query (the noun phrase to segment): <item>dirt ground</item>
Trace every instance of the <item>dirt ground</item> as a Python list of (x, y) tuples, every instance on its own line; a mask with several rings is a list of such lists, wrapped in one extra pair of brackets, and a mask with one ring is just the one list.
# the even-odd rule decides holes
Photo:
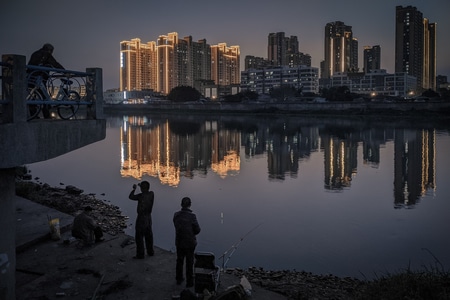
[[(50, 240), (44, 241), (32, 246), (17, 254), (16, 261), (16, 300), (46, 299), (175, 299), (186, 286), (182, 285), (177, 285), (175, 279), (175, 254), (155, 247), (155, 255), (151, 257), (147, 256), (144, 260), (136, 260), (132, 258), (135, 254), (135, 245), (132, 238), (124, 234), (113, 236), (107, 234), (104, 241), (88, 248), (80, 247), (77, 241), (63, 235), (61, 240), (55, 241)], [(267, 300), (286, 299), (284, 296), (253, 285), (251, 299)], [(240, 284), (241, 278), (220, 271), (219, 282), (217, 293), (219, 294), (231, 286)], [(194, 286), (191, 291), (195, 292)]]

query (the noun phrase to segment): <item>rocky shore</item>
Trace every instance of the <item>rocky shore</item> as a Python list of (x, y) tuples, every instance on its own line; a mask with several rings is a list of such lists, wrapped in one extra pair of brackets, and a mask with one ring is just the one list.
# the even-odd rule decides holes
[[(306, 272), (291, 270), (273, 271), (255, 267), (252, 267), (245, 270), (236, 268), (224, 270), (226, 273), (241, 278), (244, 276), (254, 285), (260, 286), (264, 289), (283, 295), (288, 299), (361, 299), (368, 282), (352, 278), (342, 278), (330, 275), (317, 275)], [(92, 215), (101, 226), (104, 231), (113, 236), (123, 233), (128, 217), (123, 215), (118, 207), (110, 204), (103, 200), (98, 199), (95, 194), (84, 194), (84, 191), (74, 186), (61, 184), (61, 187), (52, 187), (47, 184), (43, 184), (38, 182), (26, 181), (21, 180), (16, 183), (16, 191), (17, 195), (46, 206), (53, 208), (70, 215), (75, 215), (79, 212), (87, 205), (91, 206), (93, 209)]]
[[(127, 256), (133, 256), (133, 245), (126, 242), (134, 239), (124, 234), (128, 217), (123, 215), (118, 207), (97, 198), (95, 194), (85, 194), (79, 188), (61, 183), (61, 187), (54, 187), (29, 180), (17, 180), (16, 185), (16, 195), (74, 216), (87, 205), (93, 208), (93, 216), (110, 238), (109, 242), (94, 248), (92, 253), (86, 253), (86, 267), (92, 268), (97, 266), (99, 272), (105, 265), (115, 269), (107, 272), (108, 276), (120, 276), (116, 278), (110, 278), (109, 282), (122, 282), (125, 277), (130, 279), (128, 285), (115, 291), (109, 299), (135, 299), (149, 293), (159, 299), (171, 299), (164, 296), (175, 292), (181, 287), (170, 284), (174, 279), (173, 253), (157, 248), (158, 260), (149, 260), (144, 266), (129, 264)], [(373, 281), (366, 281), (348, 277), (344, 278), (331, 275), (320, 275), (302, 271), (290, 270), (266, 270), (256, 267), (251, 267), (245, 270), (237, 268), (223, 270), (221, 277), (222, 290), (236, 284), (245, 276), (252, 285), (254, 293), (251, 299), (270, 300), (283, 298), (288, 299), (314, 300), (333, 299), (450, 299), (450, 273), (443, 268), (413, 272), (409, 270), (388, 275)], [(75, 252), (76, 257), (70, 256), (63, 247), (59, 260), (55, 266), (55, 259), (47, 250), (40, 252), (46, 253), (48, 266), (42, 266), (44, 257), (39, 256), (39, 260), (29, 257), (27, 268), (50, 269), (52, 263), (57, 273), (70, 272), (72, 262), (77, 269), (81, 266), (80, 253)], [(75, 278), (72, 274), (51, 274), (43, 289), (48, 290), (52, 284), (56, 290), (61, 286), (54, 284), (54, 276)], [(95, 250), (100, 251), (103, 261), (97, 261), (95, 265), (89, 257), (98, 257)], [(143, 276), (153, 283), (153, 288), (141, 280)], [(39, 249), (32, 249), (31, 253), (26, 255), (35, 255), (40, 253)], [(87, 288), (83, 279), (83, 287), (78, 287), (77, 293)], [(37, 288), (26, 283), (26, 287), (34, 292)], [(51, 252), (55, 250), (54, 245), (50, 244)], [(110, 255), (104, 255), (106, 250)]]
[(62, 182), (61, 185), (66, 187), (52, 187), (47, 184), (36, 183), (31, 181), (21, 181), (16, 183), (16, 194), (20, 196), (45, 206), (50, 207), (67, 214), (74, 216), (83, 210), (85, 206), (91, 206), (93, 210), (91, 214), (92, 216), (102, 228), (103, 231), (114, 236), (119, 233), (123, 233), (125, 228), (128, 217), (122, 215), (120, 208), (97, 198), (95, 194), (84, 194), (83, 190), (71, 185), (65, 186)]
[(348, 299), (364, 299), (363, 295), (367, 286), (367, 282), (348, 277), (342, 278), (331, 275), (316, 275), (309, 272), (290, 270), (274, 271), (261, 268), (251, 267), (246, 270), (236, 269), (227, 271), (239, 277), (246, 276), (252, 284), (256, 284), (266, 289), (285, 295), (289, 299), (337, 299), (341, 300)]

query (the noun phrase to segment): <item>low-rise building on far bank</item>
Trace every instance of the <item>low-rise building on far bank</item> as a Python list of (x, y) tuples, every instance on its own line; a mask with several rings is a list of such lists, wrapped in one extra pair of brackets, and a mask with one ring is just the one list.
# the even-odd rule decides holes
[(291, 87), (297, 90), (300, 90), (304, 93), (308, 93), (319, 94), (319, 69), (314, 67), (302, 66), (295, 67), (283, 66), (279, 67), (270, 67), (262, 69), (249, 69), (241, 72), (241, 90), (252, 91), (261, 94), (269, 94), (272, 89), (284, 87)]
[(385, 72), (387, 71), (382, 69), (380, 70), (373, 70), (368, 73), (352, 73), (340, 72), (334, 73), (331, 78), (324, 79), (320, 79), (320, 87), (323, 88), (339, 87), (344, 86), (348, 87), (350, 93), (358, 94), (369, 97), (380, 96), (391, 96), (407, 98), (411, 98), (417, 95), (416, 87), (417, 83), (416, 77), (403, 73), (396, 73), (392, 74)]

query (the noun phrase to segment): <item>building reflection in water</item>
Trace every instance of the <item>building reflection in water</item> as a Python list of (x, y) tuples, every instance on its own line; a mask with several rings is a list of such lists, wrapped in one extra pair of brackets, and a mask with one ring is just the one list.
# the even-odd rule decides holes
[(145, 117), (124, 117), (121, 129), (121, 175), (125, 177), (132, 177), (139, 179), (146, 175), (158, 178), (162, 184), (176, 187), (179, 183), (181, 177), (205, 176), (210, 169), (222, 177), (238, 173), (240, 168), (240, 133), (236, 130), (218, 130), (216, 121), (206, 121), (202, 123), (163, 120), (159, 122), (153, 122)]
[(324, 149), (325, 185), (325, 189), (330, 190), (340, 190), (351, 185), (351, 181), (357, 170), (357, 144), (350, 139), (342, 139), (331, 136), (326, 136), (323, 141)]
[(395, 167), (394, 170), (394, 199), (396, 208), (406, 207), (407, 208), (413, 207), (422, 196), (429, 190), (435, 190), (436, 186), (435, 181), (435, 156), (436, 152), (435, 145), (435, 130), (412, 130), (400, 129), (396, 130), (394, 160)]
[(299, 120), (244, 118), (229, 120), (222, 118), (199, 118), (191, 119), (157, 118), (141, 117), (124, 117), (121, 128), (121, 176), (139, 179), (146, 175), (158, 178), (162, 184), (176, 187), (182, 177), (206, 176), (209, 170), (223, 178), (239, 174), (241, 154), (239, 149), (243, 148), (246, 160), (256, 156), (266, 155), (268, 180), (283, 180), (287, 177), (296, 178), (301, 169), (300, 165), (303, 160), (307, 160), (313, 152), (323, 151), (324, 161), (324, 189), (331, 191), (342, 191), (351, 187), (352, 178), (356, 175), (358, 165), (358, 148), (362, 147), (362, 163), (377, 169), (381, 159), (380, 151), (389, 141), (394, 143), (394, 180), (393, 184), (395, 208), (412, 208), (427, 191), (435, 189), (435, 131), (420, 129), (398, 129), (394, 127), (341, 124), (335, 121), (328, 124), (322, 120), (316, 123), (310, 121), (303, 123)]

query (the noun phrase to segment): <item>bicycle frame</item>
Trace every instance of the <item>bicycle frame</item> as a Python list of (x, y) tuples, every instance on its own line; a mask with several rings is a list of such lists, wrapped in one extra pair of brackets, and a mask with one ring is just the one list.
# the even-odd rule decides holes
[[(48, 75), (48, 79), (44, 79), (44, 74), (43, 76), (40, 71), (34, 77), (32, 72), (28, 77), (28, 91), (27, 102), (30, 106), (28, 121), (29, 120), (37, 118), (42, 110), (44, 118), (50, 118), (50, 108), (55, 107), (60, 118), (63, 119), (69, 119), (75, 116), (75, 115), (78, 110), (80, 99), (81, 98), (78, 92), (70, 89), (73, 82), (67, 75)], [(59, 81), (59, 86), (54, 87), (54, 83)], [(53, 90), (57, 88), (57, 92)]]

